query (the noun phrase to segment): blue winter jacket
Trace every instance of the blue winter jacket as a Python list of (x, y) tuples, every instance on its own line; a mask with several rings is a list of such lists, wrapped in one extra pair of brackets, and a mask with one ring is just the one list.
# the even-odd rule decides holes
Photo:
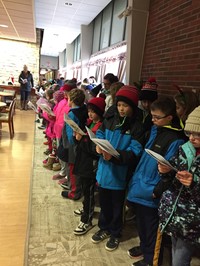
[[(24, 71), (22, 71), (19, 76), (18, 82), (19, 82), (21, 86), (20, 85), (20, 90), (24, 91), (28, 91), (30, 92), (32, 87), (34, 87), (34, 83), (32, 74), (31, 74), (29, 70), (25, 75)], [(25, 80), (23, 79), (27, 79), (27, 83), (24, 84), (22, 80)]]
[(124, 190), (127, 186), (127, 181), (128, 171), (133, 165), (137, 163), (142, 153), (143, 148), (141, 143), (143, 142), (143, 127), (140, 121), (130, 120), (128, 118), (120, 124), (119, 117), (116, 115), (108, 119), (105, 119), (96, 134), (97, 137), (103, 139), (107, 139), (112, 145), (120, 154), (119, 159), (113, 158), (109, 161), (104, 160), (102, 156), (100, 156), (97, 172), (96, 178), (99, 186), (107, 189), (116, 190)]
[[(158, 198), (154, 199), (152, 195), (154, 190), (156, 186), (161, 180), (158, 170), (157, 161), (152, 157), (144, 151), (135, 171), (130, 181), (129, 186), (127, 198), (130, 202), (137, 203), (145, 206), (154, 208), (158, 208), (159, 200)], [(150, 149), (162, 155), (165, 159), (169, 160), (175, 153), (178, 149), (180, 145), (184, 143), (182, 136), (182, 130), (179, 130), (167, 127), (162, 127), (152, 126), (150, 136), (145, 148)]]
[[(84, 130), (88, 115), (87, 112), (87, 108), (85, 104), (80, 107), (77, 107), (71, 108), (68, 114), (68, 115), (82, 130), (83, 128)], [(73, 129), (67, 124), (66, 125), (66, 134), (68, 142), (68, 163), (74, 163), (76, 154), (76, 143), (75, 141)]]

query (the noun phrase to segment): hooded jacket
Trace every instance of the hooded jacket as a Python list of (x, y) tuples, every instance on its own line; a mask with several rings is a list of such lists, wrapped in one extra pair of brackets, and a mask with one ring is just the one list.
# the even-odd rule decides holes
[(57, 139), (60, 139), (62, 135), (62, 131), (64, 124), (64, 115), (65, 113), (68, 114), (69, 110), (70, 109), (68, 104), (68, 100), (64, 98), (57, 104), (55, 110), (54, 108), (55, 117), (56, 115), (56, 120), (54, 126), (54, 133)]
[[(144, 151), (135, 171), (130, 181), (129, 186), (127, 199), (131, 202), (140, 204), (149, 207), (154, 208), (158, 208), (159, 198), (153, 199), (153, 193), (155, 188), (161, 180), (160, 176), (158, 172), (157, 161)], [(168, 126), (164, 127), (158, 127), (154, 125), (152, 127), (149, 139), (144, 148), (150, 149), (160, 154), (168, 161), (175, 153), (178, 149), (180, 145), (184, 143), (183, 138), (182, 140), (183, 130), (180, 125), (176, 128)]]
[[(99, 156), (96, 151), (96, 146), (90, 139), (88, 135), (84, 135), (86, 136), (82, 136), (81, 140), (77, 142), (77, 149), (74, 168), (74, 174), (83, 177), (91, 179), (95, 179), (96, 178), (96, 174)], [(94, 124), (88, 118), (87, 125), (92, 131), (95, 135), (99, 127), (101, 126), (102, 122), (99, 121), (98, 123)], [(90, 127), (93, 126), (92, 128)]]
[(188, 140), (188, 142), (181, 146), (177, 154), (171, 159), (170, 163), (175, 167), (181, 171), (186, 170), (193, 174), (193, 181), (189, 188), (181, 184), (175, 177), (175, 173), (176, 172), (172, 171), (165, 175), (172, 176), (173, 178), (170, 188), (163, 193), (160, 204), (159, 209), (160, 226), (161, 230), (175, 237), (191, 243), (200, 245), (200, 155), (196, 156), (196, 151), (192, 144)]
[[(84, 130), (88, 116), (87, 108), (85, 104), (80, 107), (77, 107), (71, 108), (68, 114), (68, 115), (80, 128)], [(72, 128), (67, 124), (66, 125), (66, 133), (68, 144), (68, 163), (73, 163), (75, 162), (76, 150), (77, 143), (74, 137), (74, 133)]]
[(137, 163), (142, 152), (143, 136), (144, 136), (143, 127), (139, 120), (138, 122), (135, 117), (129, 118), (127, 117), (122, 120), (122, 122), (117, 112), (115, 115), (111, 116), (103, 121), (102, 125), (97, 132), (96, 136), (101, 139), (105, 139), (109, 141), (113, 147), (117, 150), (120, 155), (118, 159), (114, 158), (114, 157), (109, 161), (104, 160), (102, 156), (100, 156), (96, 178), (99, 186), (107, 189), (116, 190), (122, 190), (126, 189), (127, 185), (127, 181), (129, 170), (134, 168)]

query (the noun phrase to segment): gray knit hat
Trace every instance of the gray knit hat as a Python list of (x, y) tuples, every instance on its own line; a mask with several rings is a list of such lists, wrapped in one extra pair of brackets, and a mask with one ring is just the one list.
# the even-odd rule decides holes
[(185, 130), (187, 131), (196, 132), (200, 133), (200, 106), (199, 106), (195, 108), (189, 115), (186, 121)]

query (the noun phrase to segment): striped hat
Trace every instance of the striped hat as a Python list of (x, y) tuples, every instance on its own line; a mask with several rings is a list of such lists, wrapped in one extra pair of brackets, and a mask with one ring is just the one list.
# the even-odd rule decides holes
[(158, 85), (155, 78), (154, 77), (150, 77), (145, 83), (142, 88), (141, 90), (139, 99), (142, 100), (148, 100), (152, 102), (156, 100), (158, 96), (157, 93), (157, 89)]

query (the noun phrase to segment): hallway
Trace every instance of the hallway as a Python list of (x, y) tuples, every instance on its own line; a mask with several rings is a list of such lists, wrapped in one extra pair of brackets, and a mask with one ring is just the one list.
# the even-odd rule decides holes
[(15, 137), (10, 141), (8, 126), (7, 124), (3, 124), (0, 138), (0, 174), (1, 178), (0, 193), (0, 211), (1, 215), (0, 220), (0, 265), (5, 266), (22, 266), (24, 258), (24, 248), (26, 236), (28, 213), (28, 207), (29, 193), (30, 179), (32, 168), (34, 133), (34, 125), (35, 116), (32, 111), (24, 111), (16, 110), (16, 113), (14, 117)]

